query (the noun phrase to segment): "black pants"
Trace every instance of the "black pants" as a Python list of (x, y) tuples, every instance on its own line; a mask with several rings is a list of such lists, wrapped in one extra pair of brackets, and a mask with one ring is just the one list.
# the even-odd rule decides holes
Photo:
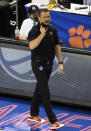
[(54, 114), (52, 110), (50, 98), (50, 94), (48, 85), (48, 81), (52, 70), (53, 62), (51, 61), (45, 61), (35, 60), (30, 64), (32, 64), (32, 68), (34, 73), (37, 80), (36, 87), (33, 95), (31, 108), (30, 110), (30, 114), (34, 116), (38, 116), (39, 114), (39, 105), (41, 101), (43, 105), (46, 113), (51, 124), (52, 123), (53, 123), (57, 121), (56, 115)]

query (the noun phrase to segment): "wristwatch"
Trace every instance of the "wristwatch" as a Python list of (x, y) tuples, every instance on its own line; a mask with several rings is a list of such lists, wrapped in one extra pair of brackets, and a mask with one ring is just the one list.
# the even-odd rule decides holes
[(63, 64), (63, 60), (62, 62), (59, 62), (59, 64)]

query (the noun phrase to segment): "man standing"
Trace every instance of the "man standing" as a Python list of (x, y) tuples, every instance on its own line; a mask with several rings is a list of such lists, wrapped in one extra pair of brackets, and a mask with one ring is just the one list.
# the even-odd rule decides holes
[(37, 80), (36, 87), (33, 95), (31, 108), (29, 118), (30, 121), (34, 121), (42, 123), (46, 121), (45, 120), (39, 117), (39, 105), (42, 100), (42, 102), (44, 107), (47, 115), (50, 122), (50, 128), (52, 129), (56, 129), (64, 126), (64, 124), (60, 124), (57, 120), (57, 118), (55, 114), (53, 113), (51, 105), (49, 88), (48, 85), (49, 78), (52, 70), (53, 62), (55, 55), (57, 56), (59, 62), (58, 71), (59, 75), (61, 73), (63, 69), (63, 65), (62, 58), (61, 50), (58, 39), (57, 35), (57, 31), (55, 27), (51, 25), (50, 24), (50, 14), (49, 10), (45, 9), (40, 9), (39, 12), (38, 16), (39, 22), (36, 26), (33, 27), (28, 36), (29, 44), (29, 46), (31, 50), (31, 62), (33, 71)]
[(37, 21), (38, 19), (38, 6), (34, 5), (32, 5), (28, 8), (28, 12), (29, 18), (24, 20), (20, 29), (20, 32), (19, 39), (27, 40), (28, 34), (29, 32)]

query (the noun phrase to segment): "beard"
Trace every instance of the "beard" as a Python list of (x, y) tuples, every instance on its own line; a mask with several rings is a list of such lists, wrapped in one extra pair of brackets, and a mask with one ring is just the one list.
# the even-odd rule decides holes
[(38, 21), (38, 17), (34, 17), (34, 21), (37, 22)]
[(47, 28), (49, 27), (49, 24), (45, 25), (47, 24), (41, 23), (42, 27)]

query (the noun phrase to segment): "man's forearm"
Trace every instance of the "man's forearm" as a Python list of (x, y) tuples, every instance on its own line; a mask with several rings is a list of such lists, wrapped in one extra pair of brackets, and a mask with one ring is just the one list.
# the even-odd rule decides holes
[(40, 43), (44, 36), (45, 35), (41, 33), (37, 38), (29, 42), (29, 45), (30, 49), (35, 49)]
[(56, 45), (55, 49), (55, 53), (57, 58), (59, 62), (62, 62), (62, 54), (61, 50), (60, 45)]

